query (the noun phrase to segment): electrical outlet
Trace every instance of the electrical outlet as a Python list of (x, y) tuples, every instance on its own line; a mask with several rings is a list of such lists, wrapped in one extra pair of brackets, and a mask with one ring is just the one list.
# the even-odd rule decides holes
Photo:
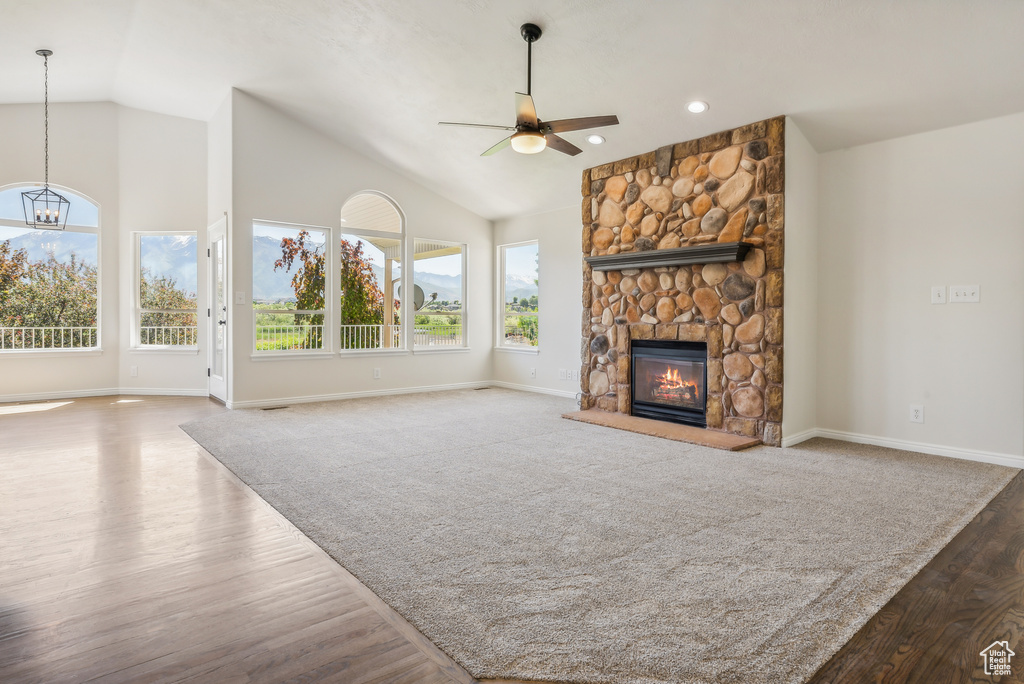
[(134, 365), (131, 365), (129, 371), (130, 369), (130, 376), (133, 377), (138, 377), (138, 367)]
[(931, 304), (946, 304), (946, 294), (944, 286), (933, 286), (931, 289)]
[(379, 368), (373, 368), (373, 379), (381, 379), (381, 369)]
[(909, 418), (910, 422), (920, 423), (924, 423), (924, 405), (910, 405), (910, 413)]
[(537, 376), (536, 368), (530, 368), (530, 377), (532, 378), (536, 378)]
[(980, 285), (967, 285), (965, 286), (950, 286), (949, 301), (961, 303), (976, 303), (980, 301)]

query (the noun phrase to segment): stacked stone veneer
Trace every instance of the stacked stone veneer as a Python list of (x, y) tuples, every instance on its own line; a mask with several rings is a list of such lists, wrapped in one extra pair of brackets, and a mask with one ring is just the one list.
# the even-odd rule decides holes
[(765, 444), (781, 444), (783, 357), (784, 120), (781, 116), (590, 169), (583, 172), (582, 239), (584, 256), (650, 251), (741, 240), (753, 245), (742, 262), (704, 264), (595, 272), (584, 261), (582, 407), (630, 414), (630, 344), (635, 338), (707, 342), (708, 347), (707, 428), (761, 438)]

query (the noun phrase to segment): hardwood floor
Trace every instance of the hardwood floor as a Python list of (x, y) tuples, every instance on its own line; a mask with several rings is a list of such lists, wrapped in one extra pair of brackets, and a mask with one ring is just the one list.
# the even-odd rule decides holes
[(290, 682), (473, 682), (469, 676), (177, 428), (177, 424), (225, 409), (211, 400), (191, 398), (105, 397), (0, 407), (0, 682)]
[[(1006, 684), (1024, 682), (1024, 489), (1023, 471), (880, 611), (809, 681), (815, 684), (865, 682), (923, 684), (953, 684), (996, 681)], [(1013, 676), (992, 677), (985, 675), (980, 652), (996, 640), (1006, 640), (1017, 656), (1010, 660)]]
[[(206, 398), (102, 397), (0, 407), (0, 682), (218, 682), (473, 683), (473, 679), (178, 429), (177, 424), (225, 409)], [(810, 680), (816, 682), (1024, 683), (1024, 474), (1018, 475), (996, 499)], [(979, 651), (999, 638), (1019, 654), (1012, 677), (992, 678), (984, 675)]]

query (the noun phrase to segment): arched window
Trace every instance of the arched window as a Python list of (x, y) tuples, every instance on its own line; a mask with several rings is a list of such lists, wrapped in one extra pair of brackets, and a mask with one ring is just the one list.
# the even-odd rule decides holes
[(40, 188), (35, 184), (20, 184), (0, 188), (0, 351), (68, 350), (98, 347), (100, 340), (98, 298), (99, 268), (99, 206), (84, 196), (69, 189), (53, 187), (70, 201), (65, 230), (37, 229), (26, 225), (21, 192)]
[(340, 265), (340, 350), (392, 348), (404, 348), (402, 306), (413, 306), (412, 298), (402, 296), (401, 286), (405, 231), (404, 215), (393, 200), (376, 191), (364, 191), (351, 196), (341, 208), (341, 233), (339, 245)]
[[(85, 197), (69, 189), (53, 187), (58, 189), (60, 194), (70, 201), (70, 207), (66, 213), (67, 226), (71, 228), (78, 227), (99, 228), (99, 206)], [(31, 190), (37, 190), (41, 187), (37, 184), (28, 185), (22, 184), (3, 188), (0, 192), (0, 220), (20, 223), (24, 225), (26, 219), (22, 193)]]

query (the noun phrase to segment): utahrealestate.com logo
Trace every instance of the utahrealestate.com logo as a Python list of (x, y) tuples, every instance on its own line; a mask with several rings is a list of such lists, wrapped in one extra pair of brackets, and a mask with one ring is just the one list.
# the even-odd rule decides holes
[(1007, 676), (1011, 675), (1011, 669), (1010, 660), (1015, 654), (1009, 647), (1008, 642), (1004, 640), (994, 642), (986, 648), (982, 650), (980, 654), (984, 661), (984, 672), (986, 675)]

